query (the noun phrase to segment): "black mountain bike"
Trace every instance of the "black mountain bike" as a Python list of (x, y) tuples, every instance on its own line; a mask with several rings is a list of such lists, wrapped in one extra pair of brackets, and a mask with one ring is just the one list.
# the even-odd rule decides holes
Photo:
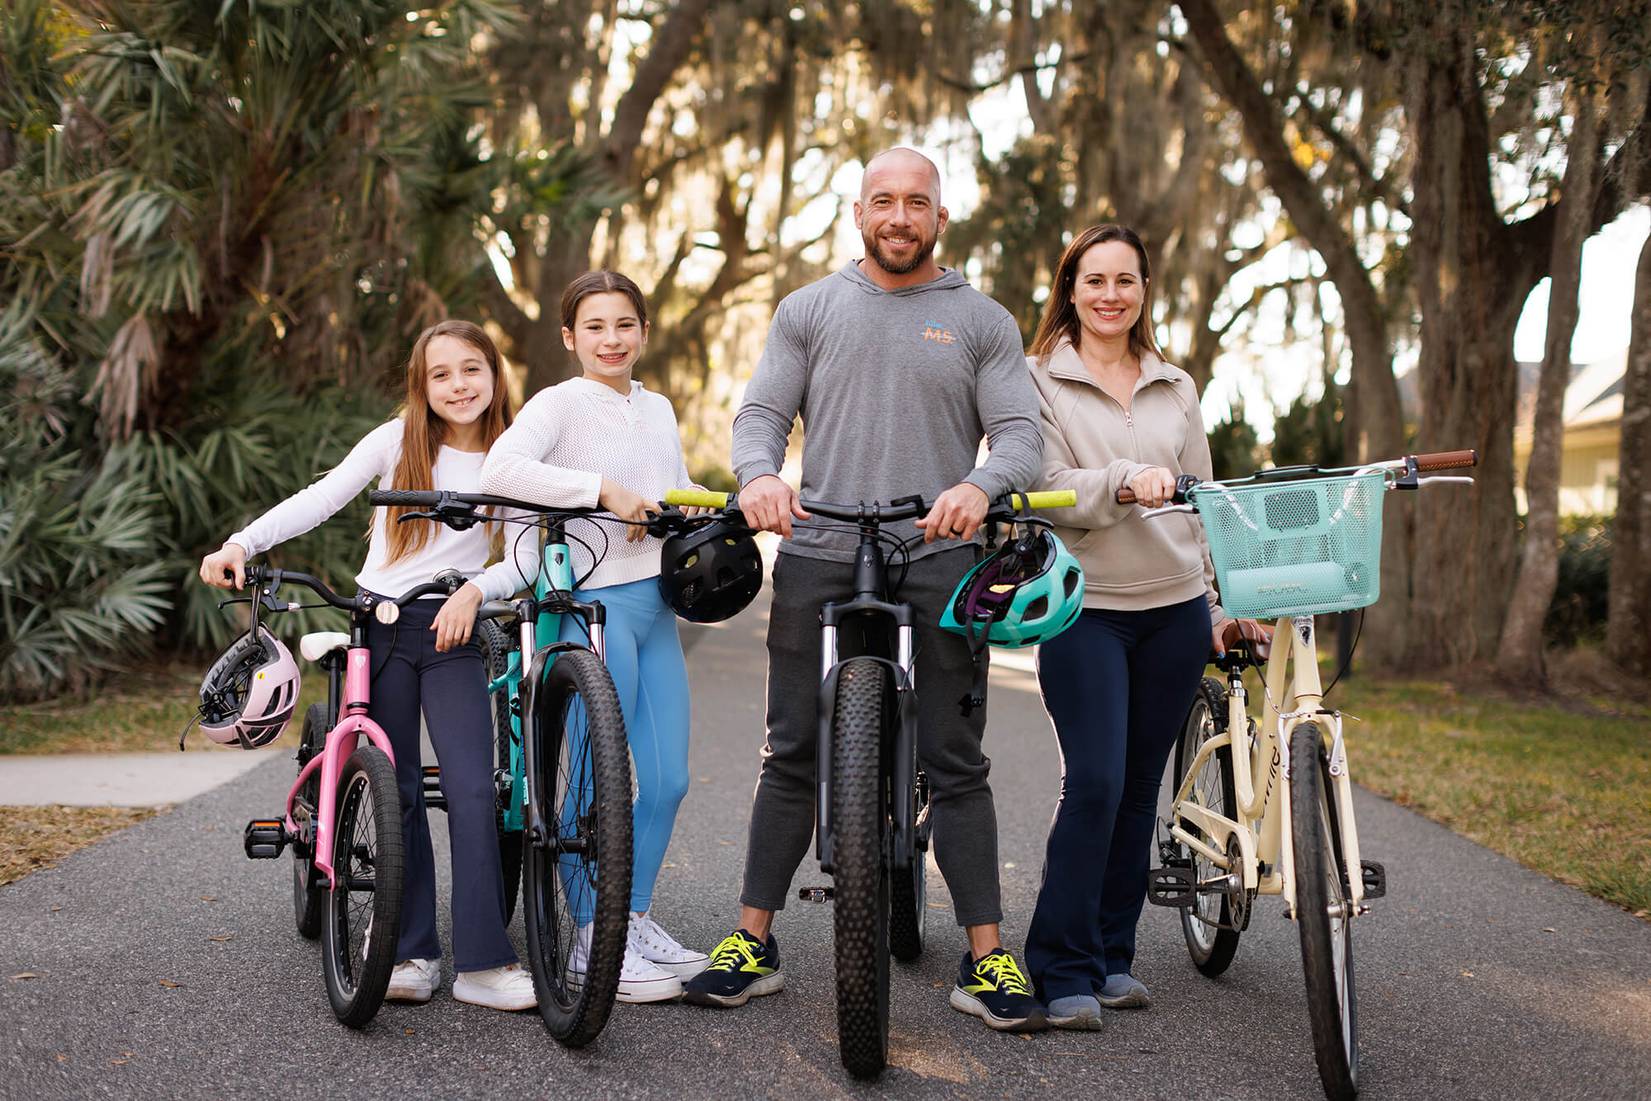
[[(882, 531), (882, 525), (920, 518), (933, 504), (914, 495), (888, 503), (837, 504), (804, 500), (801, 507), (816, 516), (853, 525), (859, 534), (851, 597), (821, 606), (822, 641), (816, 847), (821, 870), (834, 878), (832, 887), (800, 889), (803, 901), (834, 901), (834, 945), (840, 1058), (847, 1071), (859, 1078), (877, 1077), (887, 1064), (889, 1005), (889, 956), (908, 963), (921, 955), (925, 932), (926, 855), (929, 845), (928, 783), (917, 758), (917, 713), (914, 671), (914, 608), (897, 599), (899, 583), (891, 585), (885, 543), (903, 557), (906, 544)], [(1031, 508), (1068, 507), (1076, 502), (1071, 492), (1008, 494), (987, 513), (987, 524), (1013, 522), (1020, 498)], [(721, 494), (674, 491), (666, 496), (667, 505), (733, 506), (734, 500)]]

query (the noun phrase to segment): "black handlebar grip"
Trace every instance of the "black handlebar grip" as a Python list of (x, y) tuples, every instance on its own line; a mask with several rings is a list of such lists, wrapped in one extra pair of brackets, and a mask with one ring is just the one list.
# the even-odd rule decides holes
[(440, 492), (432, 490), (374, 490), (369, 495), (369, 502), (375, 506), (415, 506), (426, 507), (436, 505), (440, 499)]

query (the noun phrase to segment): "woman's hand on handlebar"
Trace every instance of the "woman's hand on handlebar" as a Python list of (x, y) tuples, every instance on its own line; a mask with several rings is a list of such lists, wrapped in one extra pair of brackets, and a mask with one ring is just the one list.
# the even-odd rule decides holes
[(916, 521), (916, 526), (924, 532), (924, 543), (930, 543), (937, 539), (957, 539), (966, 541), (972, 538), (984, 520), (991, 503), (985, 491), (972, 483), (964, 482), (951, 487), (939, 496), (927, 514)]
[(626, 538), (628, 542), (639, 541), (647, 536), (645, 525), (650, 517), (651, 502), (623, 485), (604, 477), (599, 495), (598, 505), (619, 518), (631, 522), (627, 525)]
[(1232, 619), (1228, 618), (1212, 628), (1212, 651), (1219, 656), (1224, 656), (1227, 649), (1243, 641), (1248, 643), (1251, 652), (1257, 661), (1266, 661), (1269, 656), (1273, 628), (1255, 619)]
[(440, 654), (468, 643), (472, 632), (477, 611), (484, 600), (483, 592), (472, 582), (467, 582), (443, 602), (430, 628), (436, 633), (435, 650)]
[(1135, 503), (1149, 509), (1157, 508), (1170, 503), (1176, 489), (1176, 478), (1172, 472), (1162, 467), (1147, 467), (1130, 479), (1127, 485), (1134, 495)]
[(754, 530), (775, 532), (785, 539), (792, 535), (792, 519), (806, 520), (811, 515), (802, 508), (796, 492), (776, 475), (763, 475), (748, 482), (738, 495), (739, 507), (747, 522)]
[(202, 581), (213, 587), (241, 590), (245, 583), (245, 564), (247, 556), (246, 549), (235, 543), (226, 543), (221, 549), (203, 558), (199, 572)]

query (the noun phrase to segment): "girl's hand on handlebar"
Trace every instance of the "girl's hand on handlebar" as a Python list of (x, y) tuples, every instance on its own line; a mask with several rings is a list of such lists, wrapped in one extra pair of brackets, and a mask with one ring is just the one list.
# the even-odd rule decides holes
[(763, 475), (748, 482), (738, 495), (739, 507), (747, 522), (754, 530), (775, 532), (783, 538), (789, 538), (792, 533), (792, 519), (809, 519), (811, 515), (801, 507), (796, 492), (776, 475)]
[(1148, 467), (1129, 480), (1128, 485), (1135, 497), (1135, 503), (1149, 509), (1160, 507), (1170, 502), (1176, 487), (1175, 475), (1164, 467)]
[(651, 502), (626, 487), (603, 477), (598, 503), (600, 507), (628, 522), (625, 541), (634, 542), (646, 538), (647, 532), (644, 526), (650, 518)]
[(429, 629), (436, 633), (435, 650), (439, 653), (444, 653), (469, 641), (473, 628), (477, 611), (483, 601), (483, 592), (472, 582), (467, 582), (444, 601)]
[(924, 543), (930, 543), (937, 539), (971, 539), (985, 518), (991, 502), (984, 490), (971, 483), (963, 482), (950, 488), (940, 495), (928, 513), (916, 521), (916, 526), (924, 532)]
[[(226, 589), (233, 588), (240, 591), (245, 585), (245, 563), (247, 555), (245, 548), (235, 543), (226, 543), (221, 549), (203, 558), (199, 572), (202, 581), (211, 586)], [(233, 578), (225, 577), (226, 573), (231, 574)]]

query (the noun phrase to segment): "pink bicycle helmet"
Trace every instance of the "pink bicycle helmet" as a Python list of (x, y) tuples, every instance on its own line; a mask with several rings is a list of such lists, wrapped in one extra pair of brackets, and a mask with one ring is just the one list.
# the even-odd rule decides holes
[(288, 649), (261, 624), (235, 642), (209, 669), (199, 690), (201, 701), (198, 716), (200, 727), (214, 742), (239, 745), (250, 750), (267, 745), (278, 739), (296, 710), (301, 681), (299, 669)]

